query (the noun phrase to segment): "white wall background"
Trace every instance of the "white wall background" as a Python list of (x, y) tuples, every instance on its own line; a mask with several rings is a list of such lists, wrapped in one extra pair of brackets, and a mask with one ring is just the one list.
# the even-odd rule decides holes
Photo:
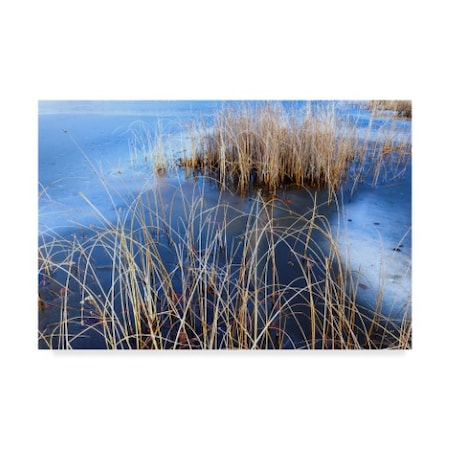
[[(447, 179), (447, 115), (449, 74), (446, 65), (448, 23), (443, 1), (384, 1), (217, 1), (116, 1), (16, 1), (0, 4), (2, 174), (1, 179), (2, 218), (1, 222), (2, 269), (1, 372), (2, 448), (68, 449), (171, 448), (219, 449), (304, 448), (363, 449), (444, 448), (449, 440), (445, 418), (449, 397), (447, 360), (448, 350), (448, 246), (446, 214)], [(176, 353), (63, 353), (37, 351), (36, 282), (37, 180), (37, 100), (48, 99), (217, 99), (350, 99), (397, 98), (413, 100), (414, 178), (413, 351), (403, 352)]]

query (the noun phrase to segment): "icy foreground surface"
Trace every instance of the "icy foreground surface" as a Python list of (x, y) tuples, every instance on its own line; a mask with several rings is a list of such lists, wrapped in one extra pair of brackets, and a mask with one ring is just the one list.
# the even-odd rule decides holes
[(411, 174), (410, 169), (402, 181), (373, 188), (362, 186), (354, 195), (351, 202), (345, 204), (340, 216), (333, 219), (331, 223), (335, 229), (339, 228), (339, 250), (355, 273), (359, 273), (359, 298), (373, 308), (380, 289), (384, 295), (383, 313), (392, 317), (403, 317), (405, 308), (411, 309), (411, 243), (412, 239), (411, 218)]

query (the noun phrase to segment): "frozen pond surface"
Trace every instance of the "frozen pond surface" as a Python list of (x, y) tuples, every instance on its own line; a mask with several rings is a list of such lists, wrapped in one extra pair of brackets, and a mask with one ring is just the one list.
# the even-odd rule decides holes
[(402, 180), (373, 188), (369, 186), (360, 186), (353, 196), (351, 200), (346, 202), (340, 215), (332, 219), (332, 224), (335, 228), (339, 228), (339, 237), (340, 251), (346, 257), (353, 270), (360, 272), (360, 299), (367, 302), (370, 307), (374, 307), (377, 294), (380, 289), (384, 292), (384, 314), (392, 316), (401, 316), (406, 308), (410, 308), (411, 294), (411, 265), (412, 261), (411, 246), (412, 237), (411, 220), (411, 170), (409, 169)]
[[(145, 128), (149, 146), (157, 146), (156, 131), (162, 133), (164, 145), (174, 157), (189, 148), (186, 124), (199, 119), (207, 123), (212, 122), (216, 110), (235, 103), (210, 101), (202, 102), (40, 102), (39, 110), (39, 235), (61, 234), (67, 236), (91, 225), (100, 225), (99, 212), (108, 220), (113, 220), (122, 213), (138, 193), (152, 188), (155, 182), (150, 169), (136, 153), (135, 139)], [(384, 291), (383, 313), (389, 316), (402, 316), (405, 308), (411, 309), (411, 168), (408, 167), (403, 176), (391, 181), (381, 181), (375, 188), (367, 182), (361, 182), (350, 197), (351, 186), (343, 188), (345, 201), (338, 214), (330, 209), (329, 220), (338, 237), (341, 255), (359, 280), (358, 292), (360, 300), (373, 309), (380, 288)], [(369, 112), (352, 103), (336, 102), (336, 112), (345, 114), (348, 120), (357, 125), (360, 137), (370, 139), (365, 129), (370, 125), (371, 133), (381, 130), (387, 134), (392, 133), (392, 121), (397, 131), (410, 137), (411, 122), (385, 118), (370, 118)], [(301, 209), (305, 201), (305, 192), (289, 192), (291, 208)], [(249, 204), (238, 196), (227, 196), (226, 201), (245, 211)], [(218, 194), (216, 189), (205, 189), (205, 196), (213, 203)], [(165, 182), (159, 179), (159, 183), (175, 186), (181, 181), (169, 177)], [(286, 107), (300, 107), (302, 102), (283, 102)]]
[(201, 114), (206, 117), (211, 116), (216, 106), (216, 102), (209, 102), (205, 106), (200, 102), (160, 102), (112, 102), (111, 106), (108, 102), (41, 102), (39, 121), (39, 232), (55, 231), (63, 232), (77, 227), (75, 222), (85, 225), (96, 222), (96, 214), (79, 193), (83, 193), (106, 217), (113, 218), (116, 212), (105, 188), (112, 194), (115, 206), (119, 207), (129, 202), (134, 194), (152, 183), (150, 175), (133, 160), (130, 144), (134, 131), (145, 126), (152, 132), (158, 128), (168, 135), (178, 135), (182, 132), (185, 121), (193, 120)]

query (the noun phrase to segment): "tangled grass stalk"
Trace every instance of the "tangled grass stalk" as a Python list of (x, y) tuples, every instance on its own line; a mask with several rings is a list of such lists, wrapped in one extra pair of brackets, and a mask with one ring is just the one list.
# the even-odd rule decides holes
[[(205, 349), (348, 348), (408, 347), (411, 329), (406, 317), (399, 326), (378, 312), (374, 316), (357, 305), (357, 282), (341, 261), (330, 225), (315, 200), (306, 214), (296, 214), (276, 199), (265, 200), (260, 193), (253, 199), (249, 215), (220, 200), (208, 205), (201, 190), (188, 194), (180, 187), (174, 190), (169, 207), (155, 191), (141, 193), (129, 206), (126, 215), (110, 226), (87, 231), (84, 239), (43, 238), (39, 250), (39, 275), (47, 281), (41, 289), (41, 297), (57, 295), (51, 302), (60, 312), (55, 322), (40, 330), (40, 346), (65, 349), (89, 346), (111, 349)], [(278, 270), (286, 265), (286, 255), (290, 255), (288, 264), (295, 268), (295, 276), (288, 279)]]

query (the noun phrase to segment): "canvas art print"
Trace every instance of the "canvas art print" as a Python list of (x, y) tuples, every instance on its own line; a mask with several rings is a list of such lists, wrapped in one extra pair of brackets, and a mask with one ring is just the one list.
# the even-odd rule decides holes
[(39, 101), (38, 348), (43, 349), (78, 349), (289, 350), (410, 349), (412, 345), (411, 304), (411, 128), (412, 108), (409, 100), (325, 101)]

